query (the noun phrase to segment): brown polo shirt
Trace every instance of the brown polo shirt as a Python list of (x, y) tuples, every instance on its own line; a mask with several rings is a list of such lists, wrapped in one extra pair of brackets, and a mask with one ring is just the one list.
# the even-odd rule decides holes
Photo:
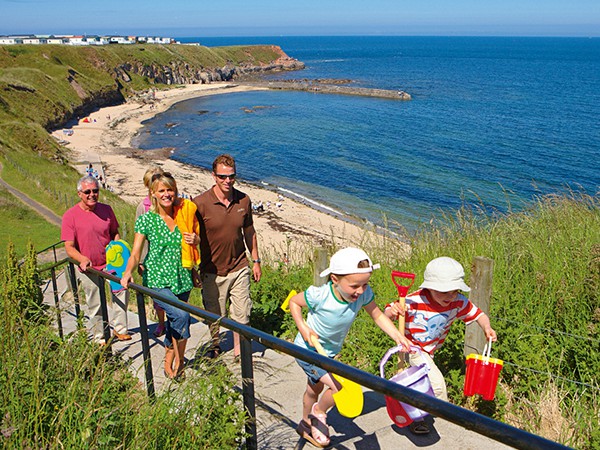
[(212, 188), (192, 200), (197, 205), (197, 215), (200, 226), (200, 253), (201, 259), (200, 268), (202, 273), (210, 273), (224, 276), (248, 266), (248, 262), (246, 258), (246, 248), (244, 240), (243, 229), (253, 225), (252, 211), (250, 198), (245, 194), (233, 188), (233, 199), (228, 207), (218, 200)]

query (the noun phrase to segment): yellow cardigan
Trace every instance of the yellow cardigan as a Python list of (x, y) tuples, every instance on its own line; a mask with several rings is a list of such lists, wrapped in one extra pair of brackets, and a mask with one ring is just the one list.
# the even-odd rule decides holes
[[(174, 211), (174, 220), (182, 233), (187, 232), (199, 235), (199, 223), (195, 214), (197, 209), (196, 205), (192, 201), (185, 199), (180, 199), (179, 205), (175, 206)], [(188, 244), (182, 239), (182, 264), (184, 268), (190, 269), (196, 266), (200, 263), (200, 256), (198, 246), (195, 246)]]

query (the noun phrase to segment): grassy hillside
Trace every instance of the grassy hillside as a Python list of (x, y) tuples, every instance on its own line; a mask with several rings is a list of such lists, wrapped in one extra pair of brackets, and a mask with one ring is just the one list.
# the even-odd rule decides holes
[[(4, 166), (1, 175), (7, 182), (48, 207), (60, 215), (76, 201), (74, 185), (79, 174), (66, 164), (68, 154), (48, 134), (48, 130), (66, 123), (71, 119), (98, 107), (120, 103), (133, 94), (151, 87), (155, 89), (167, 89), (171, 87), (158, 81), (178, 79), (197, 80), (200, 73), (217, 74), (225, 67), (230, 67), (226, 72), (230, 76), (232, 66), (266, 66), (275, 62), (282, 55), (275, 46), (239, 46), (215, 48), (180, 45), (113, 45), (98, 47), (76, 47), (56, 45), (15, 45), (0, 47), (0, 162)], [(118, 198), (105, 198), (113, 205), (122, 221), (132, 222), (133, 210)], [(8, 238), (19, 241), (22, 236), (10, 234), (6, 228), (0, 235), (0, 246), (5, 249)], [(49, 228), (47, 236), (41, 238), (41, 243), (53, 238), (55, 231)], [(19, 252), (24, 248), (25, 240), (17, 245)]]

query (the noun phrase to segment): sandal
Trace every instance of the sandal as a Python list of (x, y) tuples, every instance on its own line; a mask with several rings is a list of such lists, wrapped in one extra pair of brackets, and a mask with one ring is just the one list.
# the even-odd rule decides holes
[(301, 419), (295, 431), (304, 439), (309, 442), (314, 446), (320, 448), (324, 448), (324, 446), (316, 441), (311, 434), (311, 428), (310, 424), (303, 419)]
[(414, 434), (422, 435), (423, 434), (429, 434), (430, 430), (427, 424), (423, 421), (415, 421), (410, 424), (410, 431)]
[(315, 410), (317, 403), (312, 406), (311, 412), (308, 416), (311, 422), (310, 433), (317, 443), (322, 447), (328, 446), (330, 442), (329, 432), (329, 428), (326, 422), (327, 414), (323, 413), (316, 413)]

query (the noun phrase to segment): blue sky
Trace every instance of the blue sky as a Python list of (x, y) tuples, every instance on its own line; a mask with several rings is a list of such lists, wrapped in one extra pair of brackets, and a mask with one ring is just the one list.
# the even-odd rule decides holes
[(156, 34), (174, 37), (197, 36), (387, 35), (443, 35), (546, 36), (600, 36), (600, 0), (336, 0), (306, 0), (302, 1), (276, 0), (229, 0), (225, 1), (177, 0), (21, 0), (0, 0), (0, 34), (34, 33), (39, 34)]

